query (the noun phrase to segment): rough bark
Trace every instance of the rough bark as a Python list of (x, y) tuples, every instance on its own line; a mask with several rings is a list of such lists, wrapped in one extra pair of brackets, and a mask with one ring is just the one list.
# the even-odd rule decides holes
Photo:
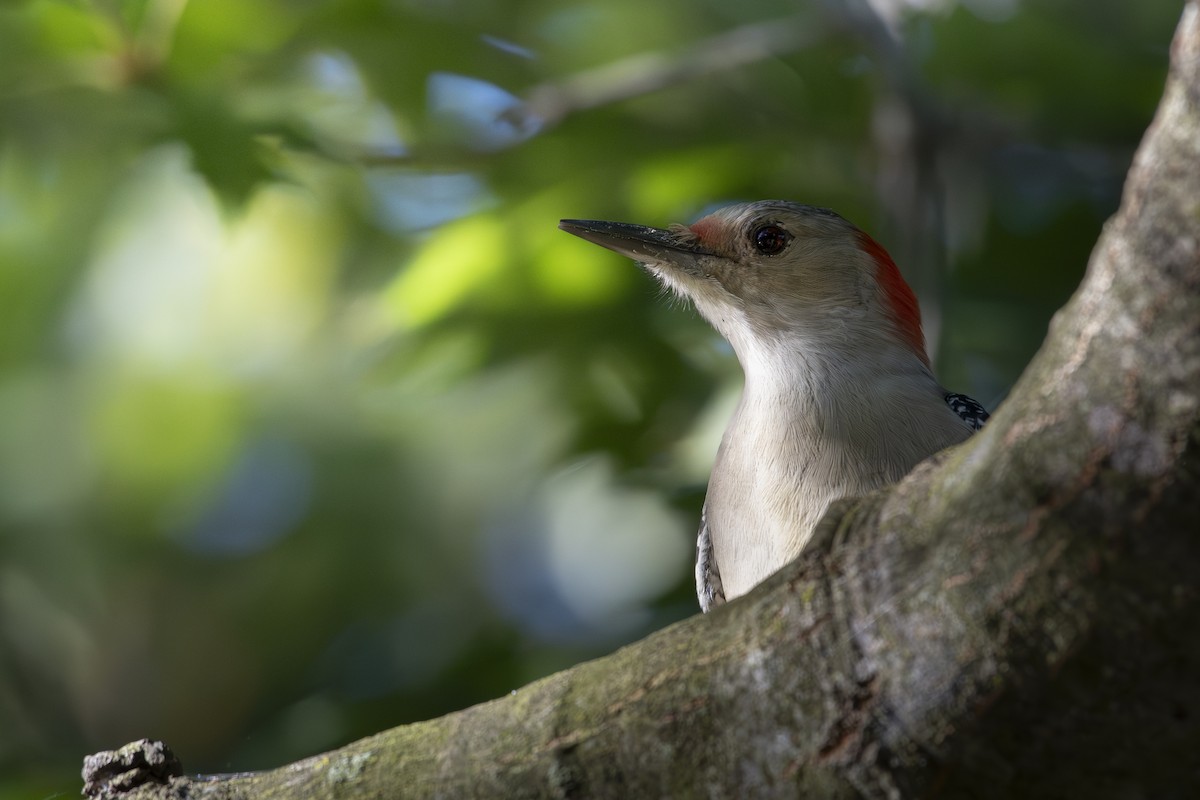
[(270, 772), (205, 780), (174, 778), (133, 792), (139, 798), (596, 797), (1200, 797), (1200, 650), (1197, 566), (1200, 562), (1200, 64), (1200, 14), (1195, 0), (1187, 4), (1172, 50), (1172, 72), (1162, 103), (1131, 169), (1120, 210), (1103, 232), (1080, 290), (1055, 319), (1046, 342), (1003, 407), (974, 439), (925, 463), (895, 488), (833, 508), (805, 555), (741, 600), (671, 627), (608, 657), (556, 674), (498, 700), (427, 722), (404, 726)]

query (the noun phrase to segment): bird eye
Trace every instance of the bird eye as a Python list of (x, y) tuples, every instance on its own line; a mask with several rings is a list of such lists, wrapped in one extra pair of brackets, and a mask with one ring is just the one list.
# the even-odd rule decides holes
[(787, 245), (791, 237), (784, 229), (777, 225), (767, 224), (754, 229), (751, 235), (751, 239), (758, 252), (767, 255), (774, 255), (780, 253)]

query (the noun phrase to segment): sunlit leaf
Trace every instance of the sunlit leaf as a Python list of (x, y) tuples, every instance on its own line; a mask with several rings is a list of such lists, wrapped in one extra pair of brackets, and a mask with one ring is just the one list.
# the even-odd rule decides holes
[(486, 289), (491, 281), (505, 268), (509, 255), (509, 239), (500, 220), (488, 215), (477, 215), (445, 226), (433, 233), (413, 258), (403, 268), (384, 296), (386, 305), (404, 327), (416, 327), (429, 323), (455, 308), (468, 298)]

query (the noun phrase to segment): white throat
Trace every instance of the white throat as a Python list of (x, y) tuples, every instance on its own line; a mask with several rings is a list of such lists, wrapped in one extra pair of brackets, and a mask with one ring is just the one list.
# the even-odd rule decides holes
[(873, 350), (871, 359), (816, 360), (800, 343), (776, 343), (777, 349), (738, 349), (747, 379), (743, 395), (723, 438), (706, 497), (706, 517), (726, 598), (738, 597), (799, 554), (831, 501), (861, 494), (897, 480), (931, 452), (903, 446), (911, 437), (895, 435), (911, 424), (942, 431), (939, 448), (967, 438), (968, 432), (946, 406), (940, 386), (912, 352), (892, 343)]

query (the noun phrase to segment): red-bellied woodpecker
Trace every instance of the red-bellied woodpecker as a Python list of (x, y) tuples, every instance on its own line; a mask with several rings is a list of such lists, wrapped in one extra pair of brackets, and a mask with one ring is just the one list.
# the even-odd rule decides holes
[(917, 300), (887, 252), (869, 236), (832, 211), (783, 201), (765, 201), (724, 207), (689, 226), (675, 225), (666, 230), (624, 223), (563, 219), (561, 229), (641, 262), (663, 285), (691, 300), (699, 311), (732, 345), (746, 376), (743, 394), (721, 442), (708, 487), (697, 543), (697, 590), (703, 611), (740, 595), (799, 554), (831, 502), (897, 481), (928, 455), (968, 438), (989, 416), (982, 406), (967, 396), (947, 392), (934, 377), (925, 349)]

